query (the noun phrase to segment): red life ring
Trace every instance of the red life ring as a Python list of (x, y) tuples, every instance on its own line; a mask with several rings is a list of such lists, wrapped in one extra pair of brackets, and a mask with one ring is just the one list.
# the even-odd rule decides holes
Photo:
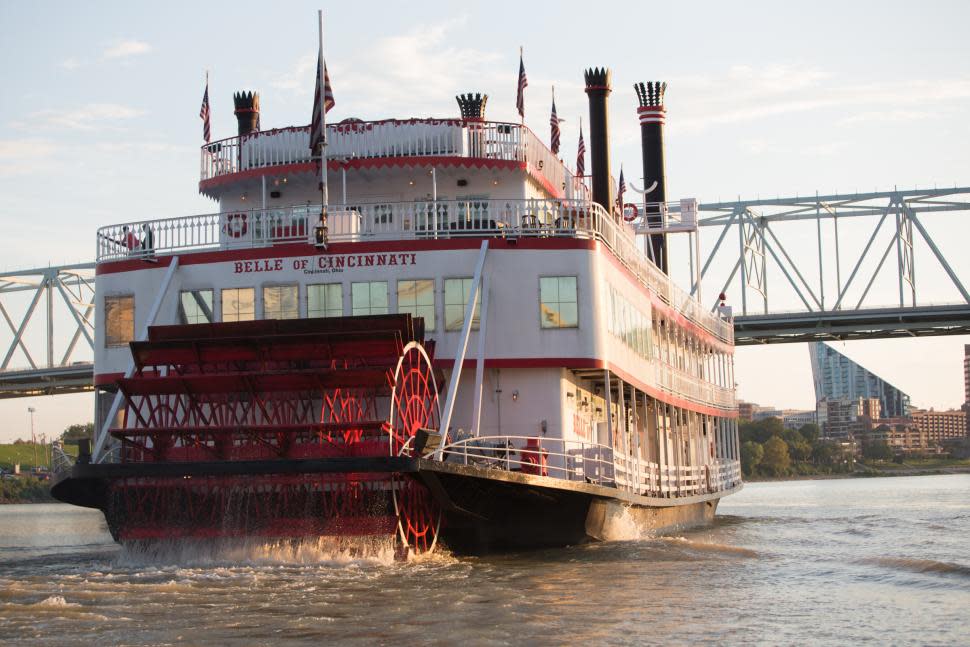
[[(639, 215), (639, 211), (637, 205), (633, 203), (626, 203), (622, 206), (622, 210), (624, 221), (631, 222), (637, 219)], [(632, 216), (627, 218), (626, 214), (625, 216), (627, 208), (632, 209)]]
[(231, 237), (238, 238), (246, 235), (248, 228), (247, 214), (243, 213), (236, 213), (227, 215), (226, 233)]

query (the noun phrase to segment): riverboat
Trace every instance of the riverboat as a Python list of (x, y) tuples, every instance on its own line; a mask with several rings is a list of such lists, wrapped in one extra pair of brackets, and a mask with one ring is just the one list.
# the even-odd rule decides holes
[(216, 213), (106, 225), (97, 232), (95, 375), (97, 436), (73, 464), (62, 459), (52, 491), (62, 501), (101, 509), (116, 540), (123, 542), (218, 538), (393, 537), (400, 555), (427, 553), (442, 545), (458, 553), (557, 546), (610, 538), (622, 522), (661, 532), (710, 521), (721, 498), (741, 488), (730, 308), (707, 309), (668, 277), (667, 235), (696, 227), (696, 200), (666, 201), (663, 138), (665, 83), (638, 84), (646, 198), (636, 205), (617, 204), (607, 123), (611, 71), (597, 67), (584, 72), (589, 108), (591, 175), (577, 174), (524, 125), (486, 120), (486, 94), (461, 94), (456, 117), (326, 121), (323, 153), (310, 150), (311, 126), (259, 130), (259, 94), (234, 94), (238, 136), (202, 145), (199, 191), (219, 204)]

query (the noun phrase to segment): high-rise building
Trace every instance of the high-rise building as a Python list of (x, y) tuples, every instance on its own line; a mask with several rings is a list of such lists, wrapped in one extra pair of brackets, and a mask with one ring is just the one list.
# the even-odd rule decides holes
[(965, 392), (965, 408), (970, 407), (970, 344), (965, 345), (964, 368)]
[(899, 389), (853, 361), (823, 342), (817, 342), (809, 345), (815, 391), (816, 401), (851, 399), (849, 400), (878, 398), (880, 403), (880, 413), (874, 417), (908, 417), (910, 410), (910, 397)]

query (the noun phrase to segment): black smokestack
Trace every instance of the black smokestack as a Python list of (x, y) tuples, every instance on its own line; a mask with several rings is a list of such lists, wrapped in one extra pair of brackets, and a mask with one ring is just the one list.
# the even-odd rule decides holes
[(606, 68), (592, 68), (585, 71), (586, 92), (588, 96), (589, 106), (590, 153), (592, 177), (592, 193), (593, 201), (599, 203), (608, 213), (612, 213), (614, 189), (611, 182), (608, 113), (608, 97), (611, 92), (611, 71)]
[(462, 119), (469, 121), (484, 121), (485, 115), (485, 107), (488, 99), (488, 95), (467, 93), (467, 94), (455, 96), (460, 109)]
[(233, 94), (234, 106), (234, 113), (238, 122), (238, 135), (241, 136), (259, 130), (259, 95), (255, 92), (248, 92), (245, 91)]
[[(666, 199), (666, 184), (663, 127), (665, 120), (664, 95), (666, 88), (666, 82), (647, 82), (634, 85), (639, 101), (638, 112), (641, 128), (644, 188), (648, 191), (652, 185), (654, 190), (648, 192), (644, 198), (648, 205), (645, 215), (649, 227), (663, 228), (663, 218), (659, 207), (649, 203), (664, 203)], [(668, 250), (666, 237), (663, 233), (649, 236), (654, 262), (664, 273), (668, 273)]]

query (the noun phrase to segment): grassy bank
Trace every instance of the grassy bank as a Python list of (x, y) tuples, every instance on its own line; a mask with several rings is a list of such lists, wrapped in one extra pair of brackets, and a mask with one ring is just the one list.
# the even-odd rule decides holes
[[(50, 450), (49, 446), (39, 444), (20, 443), (16, 444), (0, 444), (0, 469), (12, 472), (15, 464), (20, 464), (22, 471), (27, 471), (36, 466), (47, 466)], [(77, 456), (77, 445), (66, 445), (63, 450), (70, 455)]]

